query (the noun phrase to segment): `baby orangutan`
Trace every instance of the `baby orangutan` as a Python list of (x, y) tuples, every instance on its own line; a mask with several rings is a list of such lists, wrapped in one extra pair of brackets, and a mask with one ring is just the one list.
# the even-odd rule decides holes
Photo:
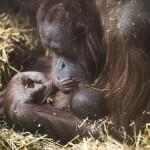
[[(89, 117), (89, 119), (97, 119), (101, 117), (107, 113), (106, 105), (104, 100), (100, 100), (103, 95), (98, 91), (92, 88), (86, 86), (82, 86), (82, 84), (86, 84), (86, 77), (82, 68), (78, 65), (62, 57), (56, 60), (55, 70), (56, 80), (49, 80), (48, 75), (38, 72), (26, 72), (20, 73), (13, 77), (9, 83), (5, 93), (4, 100), (4, 110), (8, 124), (15, 124), (17, 129), (26, 129), (29, 131), (34, 132), (38, 130), (39, 132), (46, 133), (52, 138), (57, 139), (57, 134), (60, 134), (62, 140), (63, 134), (60, 133), (65, 131), (67, 135), (66, 131), (61, 130), (68, 127), (62, 122), (66, 119), (71, 123), (67, 125), (72, 126), (72, 129), (69, 126), (68, 130), (73, 130), (75, 131), (68, 131), (70, 135), (66, 138), (73, 137), (77, 134), (81, 135), (88, 135), (88, 133), (91, 129), (89, 127), (85, 128), (78, 129), (78, 124), (81, 124), (83, 118)], [(65, 118), (61, 118), (61, 115), (65, 115)], [(75, 123), (72, 117), (76, 119)], [(64, 128), (58, 126), (63, 126), (64, 124)], [(55, 125), (58, 123), (60, 125)]]

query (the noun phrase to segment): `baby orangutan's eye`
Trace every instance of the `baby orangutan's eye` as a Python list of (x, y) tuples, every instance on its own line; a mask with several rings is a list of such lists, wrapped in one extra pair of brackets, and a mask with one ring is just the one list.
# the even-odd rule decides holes
[(25, 76), (24, 75), (21, 79), (22, 84), (26, 90), (27, 87), (28, 88), (34, 88), (34, 81)]
[(25, 88), (34, 88), (34, 81), (30, 79), (27, 79), (25, 86)]

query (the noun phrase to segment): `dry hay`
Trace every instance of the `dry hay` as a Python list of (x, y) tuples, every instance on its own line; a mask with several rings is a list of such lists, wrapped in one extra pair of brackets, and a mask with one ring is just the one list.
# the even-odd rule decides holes
[(7, 15), (3, 14), (1, 14), (0, 17), (0, 66), (1, 82), (0, 88), (4, 87), (9, 80), (16, 72), (24, 70), (24, 67), (28, 66), (30, 61), (34, 60), (37, 56), (42, 54), (43, 53), (38, 42), (34, 40), (34, 44), (33, 45), (32, 34), (34, 33), (35, 29), (31, 28), (28, 24), (29, 23), (22, 23), (22, 20), (24, 19), (16, 21), (15, 19)]
[[(0, 124), (0, 149), (11, 150), (44, 150), (61, 149), (84, 150), (113, 150), (136, 149), (141, 149), (146, 150), (150, 149), (150, 124), (147, 124), (146, 130), (144, 135), (137, 135), (135, 144), (131, 146), (127, 146), (126, 144), (121, 144), (115, 140), (107, 134), (107, 127), (106, 130), (106, 135), (102, 134), (104, 142), (101, 142), (92, 138), (85, 139), (81, 140), (78, 144), (73, 144), (73, 141), (78, 139), (78, 136), (67, 144), (63, 146), (57, 143), (53, 142), (53, 140), (46, 137), (46, 135), (39, 135), (38, 133), (34, 135), (26, 132), (16, 132), (12, 129), (8, 128), (5, 122), (1, 121)], [(32, 29), (28, 24), (21, 21), (17, 21), (13, 19), (13, 23), (11, 18), (5, 14), (1, 14), (0, 17), (0, 78), (0, 88), (3, 88), (9, 80), (16, 72), (24, 70), (24, 67), (35, 57), (42, 54), (45, 54), (45, 51), (41, 51), (39, 43), (34, 41), (34, 46), (32, 40), (32, 35), (35, 29)], [(99, 128), (97, 130), (101, 131), (101, 124), (99, 124)], [(102, 125), (106, 125), (104, 121), (101, 121)]]

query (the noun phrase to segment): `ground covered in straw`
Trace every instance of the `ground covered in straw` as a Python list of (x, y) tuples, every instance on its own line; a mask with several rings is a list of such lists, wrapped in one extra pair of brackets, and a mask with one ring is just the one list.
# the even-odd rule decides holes
[[(42, 49), (40, 42), (33, 38), (33, 36), (35, 29), (30, 27), (29, 23), (26, 23), (19, 19), (15, 19), (5, 14), (1, 14), (0, 17), (0, 88), (1, 90), (5, 88), (7, 83), (13, 75), (19, 71), (22, 71), (26, 69), (28, 65), (30, 65), (31, 60), (34, 60), (37, 56), (42, 55), (48, 55), (47, 51)], [(16, 132), (12, 129), (8, 129), (7, 125), (3, 119), (0, 119), (0, 150), (39, 150), (63, 149), (82, 150), (98, 150), (96, 149), (103, 150), (109, 150), (109, 149), (113, 150), (136, 149), (141, 149), (146, 150), (150, 149), (150, 125), (147, 125), (144, 135), (137, 135), (137, 139), (134, 145), (128, 146), (125, 144), (121, 144), (106, 134), (104, 137), (104, 142), (101, 142), (92, 138), (86, 139), (81, 140), (78, 144), (73, 144), (73, 141), (71, 141), (67, 144), (63, 146), (57, 143), (50, 139), (45, 135), (39, 135), (38, 133), (34, 135), (32, 134), (23, 132), (23, 133)]]

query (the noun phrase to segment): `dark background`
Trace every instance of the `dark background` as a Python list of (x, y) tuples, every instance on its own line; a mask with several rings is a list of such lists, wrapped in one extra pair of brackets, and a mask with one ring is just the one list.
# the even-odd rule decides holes
[(8, 11), (12, 8), (14, 7), (17, 2), (18, 1), (20, 0), (0, 0), (0, 13), (2, 13), (4, 11)]

